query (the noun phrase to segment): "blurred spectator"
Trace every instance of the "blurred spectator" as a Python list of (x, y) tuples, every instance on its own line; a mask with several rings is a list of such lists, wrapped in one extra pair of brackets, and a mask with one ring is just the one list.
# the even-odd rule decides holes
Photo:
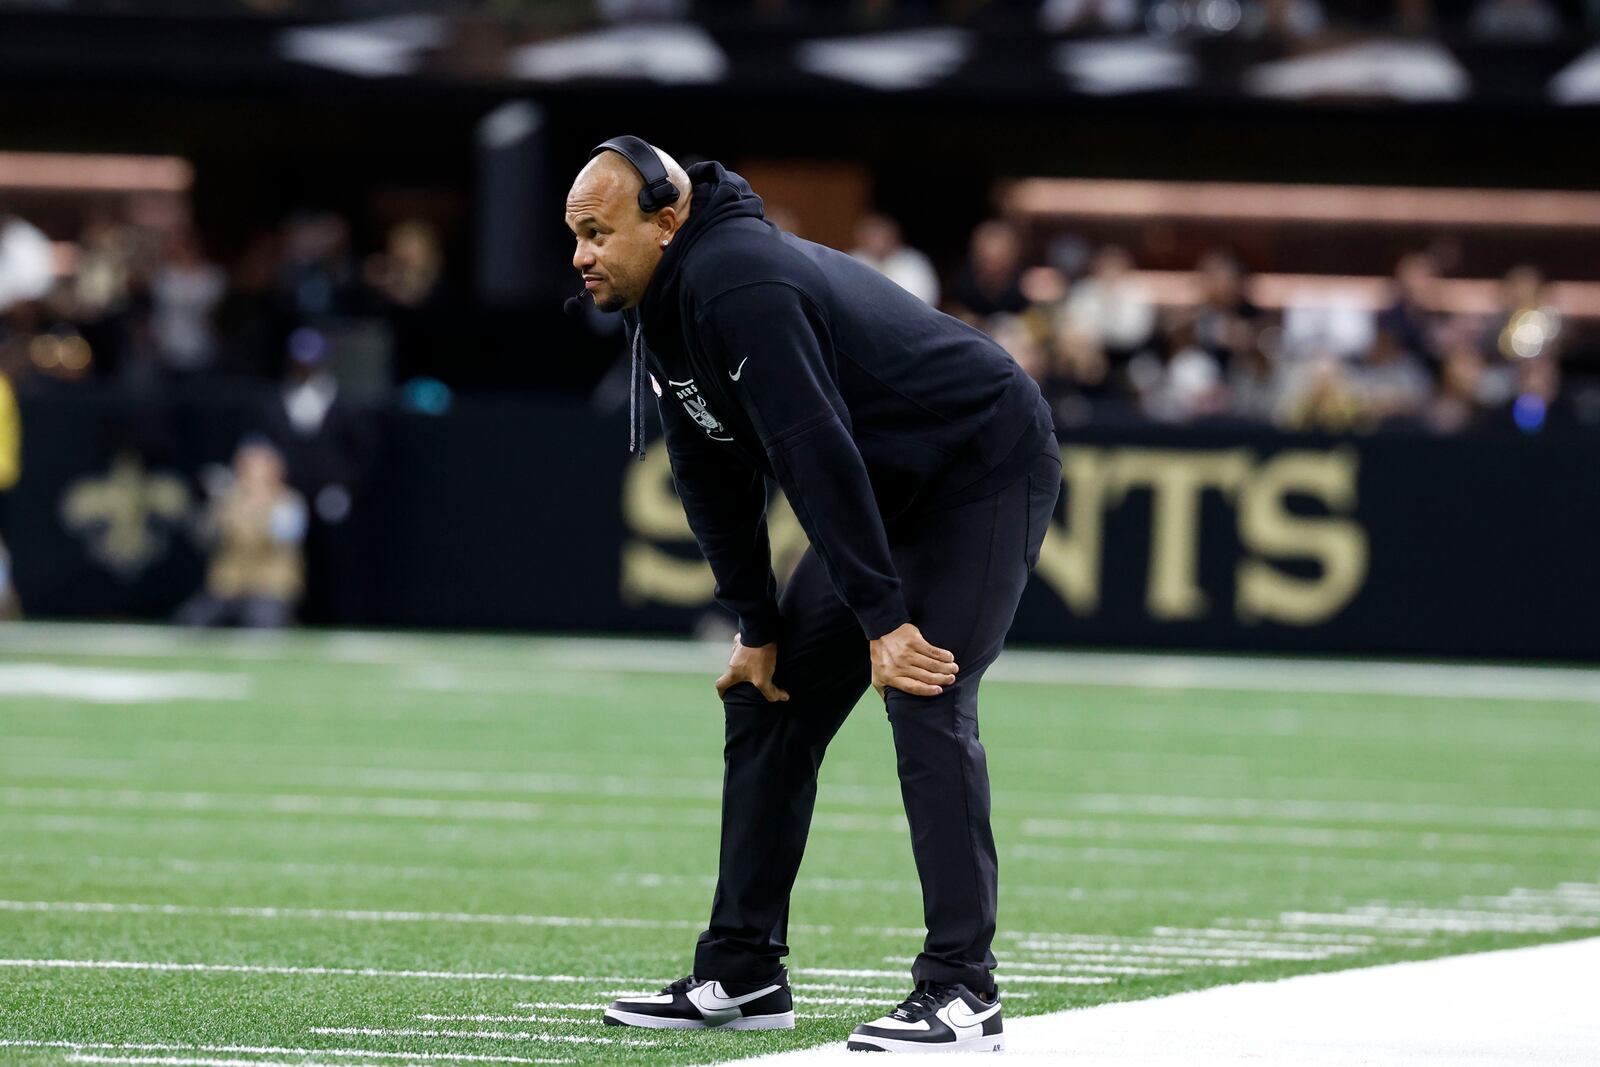
[(1477, 36), (1502, 40), (1530, 41), (1549, 40), (1561, 32), (1561, 17), (1557, 10), (1545, 0), (1481, 0), (1471, 15), (1471, 29)]
[(1352, 402), (1358, 406), (1369, 425), (1376, 425), (1390, 419), (1422, 416), (1431, 392), (1431, 379), (1428, 371), (1416, 357), (1401, 348), (1392, 335), (1380, 334), (1366, 358), (1349, 366), (1344, 375)]
[(20, 606), (13, 582), (10, 556), (5, 543), (4, 536), (8, 492), (21, 477), (21, 419), (14, 392), (4, 364), (0, 362), (0, 620), (17, 618), (20, 613)]
[(127, 228), (104, 216), (90, 220), (80, 237), (73, 279), (73, 303), (78, 321), (93, 321), (124, 311), (128, 306), (134, 254), (133, 243)]
[(308, 322), (349, 310), (352, 301), (356, 274), (349, 246), (349, 226), (342, 217), (332, 212), (297, 213), (284, 225), (283, 258), (279, 273), (281, 290), (291, 313), (298, 321)]
[(953, 295), (953, 309), (961, 317), (977, 324), (999, 313), (1017, 314), (1027, 309), (1029, 303), (1021, 288), (1022, 265), (1020, 238), (1014, 226), (1002, 220), (994, 219), (979, 224), (971, 235), (968, 258), (961, 270)]
[(151, 332), (157, 354), (164, 369), (188, 374), (210, 369), (216, 361), (217, 349), (214, 315), (226, 292), (227, 276), (221, 268), (206, 260), (197, 237), (187, 231), (171, 238), (164, 260), (150, 278)]
[(373, 435), (364, 414), (346, 400), (329, 365), (329, 339), (313, 328), (294, 330), (288, 341), (289, 364), (285, 379), (261, 413), (262, 429), (284, 460), (288, 481), (311, 505), (306, 543), (307, 585), (305, 617), (314, 623), (359, 618), (362, 567), (354, 530), (360, 500), (374, 456)]
[(433, 296), (441, 279), (443, 260), (438, 234), (432, 225), (423, 220), (413, 219), (395, 225), (388, 232), (386, 250), (367, 259), (364, 272), (367, 283), (388, 303), (413, 309), (426, 304)]
[(80, 236), (71, 282), (65, 293), (67, 307), (74, 324), (94, 353), (99, 374), (115, 374), (130, 342), (136, 247), (130, 228), (105, 215), (97, 215), (85, 225)]
[(1500, 289), (1501, 311), (1491, 322), (1485, 336), (1485, 349), (1510, 361), (1547, 355), (1557, 355), (1562, 331), (1562, 317), (1548, 298), (1546, 283), (1542, 273), (1534, 266), (1523, 264), (1512, 268), (1505, 276)]
[(1308, 359), (1295, 369), (1294, 379), (1286, 390), (1284, 407), (1279, 421), (1281, 426), (1289, 430), (1338, 432), (1362, 428), (1367, 414), (1347, 381), (1344, 362), (1336, 358), (1324, 356)]
[(1560, 394), (1561, 370), (1558, 360), (1552, 356), (1540, 356), (1521, 360), (1516, 366), (1517, 388), (1509, 410), (1511, 424), (1524, 434), (1533, 435), (1554, 427), (1563, 427), (1571, 421), (1571, 413)]
[(1437, 265), (1432, 256), (1424, 252), (1412, 252), (1400, 258), (1395, 271), (1393, 299), (1389, 307), (1379, 314), (1377, 324), (1380, 335), (1387, 335), (1403, 351), (1424, 360), (1433, 360), (1437, 355), (1434, 335), (1439, 320), (1433, 309), (1437, 304), (1436, 292), (1439, 276)]
[(1426, 415), (1426, 423), (1435, 433), (1450, 434), (1480, 428), (1485, 422), (1487, 413), (1483, 401), (1485, 359), (1467, 329), (1455, 328), (1444, 331), (1441, 346), (1442, 361), (1438, 394), (1432, 399)]
[(1237, 357), (1252, 350), (1257, 343), (1263, 313), (1247, 296), (1247, 274), (1238, 258), (1226, 250), (1214, 249), (1204, 254), (1196, 264), (1196, 287), (1200, 303), (1187, 315), (1194, 346), (1210, 354), (1219, 365), (1226, 367)]
[(0, 212), (0, 313), (15, 305), (40, 299), (49, 292), (55, 280), (55, 254), (50, 241), (39, 229), (21, 218)]
[(214, 547), (204, 589), (179, 609), (178, 620), (185, 625), (204, 627), (238, 625), (255, 628), (275, 628), (288, 625), (303, 588), (301, 545), (307, 528), (305, 500), (286, 484), (282, 457), (265, 441), (251, 438), (242, 443), (234, 458), (231, 476), (224, 474), (213, 488), (212, 501), (201, 524), (200, 536)]
[(849, 254), (871, 266), (926, 303), (937, 306), (940, 296), (938, 279), (930, 260), (923, 253), (904, 244), (899, 224), (883, 214), (868, 214), (858, 222), (855, 230), (856, 246)]
[(1179, 327), (1170, 335), (1171, 354), (1163, 367), (1152, 360), (1142, 360), (1130, 370), (1140, 394), (1141, 406), (1148, 416), (1159, 421), (1182, 422), (1222, 413), (1226, 410), (1227, 398), (1221, 362), (1210, 351), (1198, 342), (1197, 323), (1192, 321)]
[(1057, 319), (1057, 339), (1062, 356), (1078, 378), (1097, 381), (1104, 377), (1107, 361), (1126, 362), (1150, 342), (1155, 324), (1155, 309), (1148, 295), (1131, 277), (1133, 262), (1128, 252), (1120, 246), (1106, 245), (1095, 254), (1090, 275), (1073, 285)]
[(1003, 347), (1028, 375), (1043, 386), (1047, 383), (1050, 368), (1045, 348), (1023, 316), (1000, 314), (991, 317), (987, 324), (988, 331), (995, 341)]

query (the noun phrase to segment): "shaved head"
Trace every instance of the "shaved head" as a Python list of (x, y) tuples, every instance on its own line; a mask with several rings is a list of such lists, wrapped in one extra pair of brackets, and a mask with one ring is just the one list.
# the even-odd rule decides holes
[[(572, 196), (592, 182), (607, 187), (618, 182), (623, 190), (637, 201), (637, 195), (644, 187), (643, 178), (628, 160), (617, 151), (607, 150), (592, 158), (578, 174), (569, 193), (569, 206)], [(670, 182), (679, 191), (674, 205), (682, 205), (691, 185), (687, 174), (674, 158), (664, 151), (653, 145), (649, 146), (663, 166)]]
[(597, 306), (609, 312), (638, 305), (667, 246), (690, 213), (691, 187), (686, 171), (667, 153), (650, 145), (679, 194), (675, 202), (648, 214), (640, 209), (637, 198), (645, 183), (630, 161), (615, 151), (605, 150), (588, 161), (575, 178), (567, 197), (565, 219), (578, 241), (573, 260)]

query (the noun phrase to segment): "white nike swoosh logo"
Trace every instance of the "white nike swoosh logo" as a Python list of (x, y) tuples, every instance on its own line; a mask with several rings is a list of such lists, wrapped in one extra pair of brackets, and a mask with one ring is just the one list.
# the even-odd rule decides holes
[(1001, 1006), (999, 1002), (982, 1013), (974, 1014), (963, 1001), (958, 1000), (951, 1005), (947, 1013), (947, 1021), (952, 1027), (963, 1028), (969, 1028), (980, 1024), (1000, 1011)]
[(739, 381), (743, 367), (748, 360), (748, 356), (743, 360), (742, 360), (737, 369), (729, 374), (733, 381)]
[(707, 985), (699, 986), (688, 992), (688, 997), (696, 1006), (704, 1011), (716, 1012), (729, 1010), (758, 999), (780, 988), (778, 985), (770, 985), (754, 992), (736, 997), (728, 997), (719, 981)]

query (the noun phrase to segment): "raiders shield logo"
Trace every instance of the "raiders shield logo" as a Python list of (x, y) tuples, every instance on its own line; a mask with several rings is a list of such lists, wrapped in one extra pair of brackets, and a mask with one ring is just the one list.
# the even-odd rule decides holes
[(706, 400), (699, 392), (693, 379), (681, 382), (669, 380), (667, 383), (688, 414), (703, 430), (711, 439), (721, 441), (732, 441), (733, 439), (722, 424), (710, 411)]

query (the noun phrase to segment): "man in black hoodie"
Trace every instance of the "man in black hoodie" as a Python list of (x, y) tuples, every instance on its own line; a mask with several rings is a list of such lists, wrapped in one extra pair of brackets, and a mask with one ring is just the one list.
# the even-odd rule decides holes
[[(574, 262), (598, 308), (625, 313), (634, 363), (632, 445), (643, 454), (640, 394), (647, 378), (655, 392), (677, 492), (715, 578), (717, 599), (740, 620), (728, 669), (715, 683), (727, 716), (720, 872), (709, 926), (698, 941), (693, 974), (651, 997), (618, 999), (606, 1013), (607, 1023), (656, 1027), (756, 1029), (794, 1025), (784, 965), (790, 893), (805, 846), (825, 747), (869, 684), (885, 701), (923, 895), (927, 939), (912, 969), (915, 992), (887, 1017), (856, 1028), (850, 1047), (897, 1051), (999, 1048), (1003, 1042), (998, 994), (993, 981), (997, 877), (985, 754), (978, 737), (977, 690), (984, 671), (999, 653), (1047, 528), (1060, 486), (1060, 460), (1048, 408), (1034, 382), (988, 337), (927, 305), (850, 256), (785, 233), (764, 219), (760, 199), (743, 179), (711, 161), (684, 170), (665, 154), (633, 138), (614, 141), (659, 160), (673, 189), (645, 211), (640, 168), (616, 148), (597, 148), (568, 195), (565, 220), (577, 239)], [(767, 476), (784, 491), (811, 543), (780, 595), (771, 567), (765, 517)]]

